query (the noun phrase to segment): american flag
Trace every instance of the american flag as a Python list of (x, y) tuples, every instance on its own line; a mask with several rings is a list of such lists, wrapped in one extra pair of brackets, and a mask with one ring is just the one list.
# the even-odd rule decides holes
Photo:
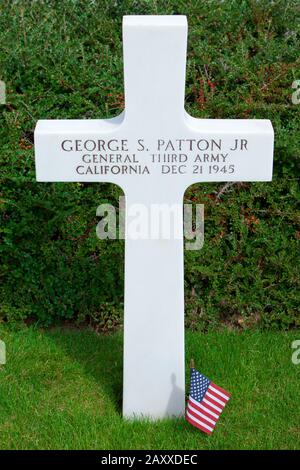
[(212, 433), (222, 411), (230, 397), (230, 394), (226, 391), (213, 383), (202, 374), (192, 367), (191, 370), (190, 394), (187, 406), (186, 419), (189, 423), (208, 434), (212, 434)]

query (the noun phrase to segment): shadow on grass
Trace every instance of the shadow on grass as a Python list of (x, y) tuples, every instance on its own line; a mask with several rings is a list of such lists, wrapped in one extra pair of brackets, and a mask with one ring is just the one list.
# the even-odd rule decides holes
[[(116, 413), (121, 416), (122, 412), (123, 378), (123, 332), (116, 333), (112, 335), (98, 335), (93, 331), (88, 329), (64, 328), (59, 327), (44, 331), (44, 335), (51, 340), (63, 355), (69, 357), (73, 363), (78, 363), (83, 370), (84, 375), (92, 378), (99, 386), (99, 388), (112, 404)], [(168, 403), (166, 412), (171, 416), (175, 412), (174, 407), (178, 401), (181, 402), (183, 391), (176, 385), (176, 377), (173, 373), (171, 378), (172, 386), (172, 392)], [(72, 372), (67, 370), (68, 377), (72, 380)], [(174, 419), (169, 418), (169, 426), (173, 423)], [(148, 422), (147, 418), (142, 420)]]
[(122, 409), (122, 383), (123, 379), (122, 375), (123, 367), (123, 334), (105, 335), (98, 335), (91, 330), (69, 329), (61, 329), (46, 330), (45, 335), (54, 342), (62, 351), (83, 368), (85, 373), (98, 383), (101, 389), (113, 404), (117, 413), (121, 415)]

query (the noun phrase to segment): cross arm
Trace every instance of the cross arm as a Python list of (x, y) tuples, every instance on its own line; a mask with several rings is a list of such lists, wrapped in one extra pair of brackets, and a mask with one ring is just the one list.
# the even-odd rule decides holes
[[(118, 132), (123, 122), (124, 112), (112, 119), (79, 120), (39, 120), (35, 129), (35, 149), (36, 177), (37, 181), (46, 182), (90, 182), (95, 181), (111, 182), (119, 184), (119, 176), (111, 173), (107, 167), (112, 165), (118, 153), (125, 154), (126, 144)], [(102, 155), (102, 173), (94, 169), (99, 166), (100, 155)], [(89, 166), (91, 170), (87, 171)], [(106, 164), (109, 159), (110, 163)]]
[(186, 168), (183, 167), (183, 178), (185, 190), (189, 185), (199, 182), (235, 181), (272, 181), (273, 161), (274, 133), (271, 121), (263, 119), (255, 119), (251, 120), (245, 119), (197, 119), (185, 113), (184, 125), (188, 143), (185, 147), (186, 161)]

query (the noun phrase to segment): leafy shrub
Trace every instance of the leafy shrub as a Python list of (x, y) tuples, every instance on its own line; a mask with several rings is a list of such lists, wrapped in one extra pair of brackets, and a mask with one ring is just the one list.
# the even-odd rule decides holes
[(297, 1), (280, 1), (273, 2), (249, 0), (211, 1), (150, 1), (82, 2), (71, 0), (48, 2), (2, 1), (0, 8), (0, 77), (7, 85), (7, 105), (0, 105), (1, 179), (2, 192), (0, 209), (2, 222), (1, 267), (1, 319), (9, 322), (34, 321), (47, 325), (64, 320), (88, 319), (100, 329), (111, 330), (122, 323), (124, 252), (123, 241), (99, 241), (96, 236), (96, 206), (107, 201), (117, 206), (120, 188), (109, 184), (36, 183), (34, 174), (33, 131), (37, 118), (95, 118), (112, 116), (120, 112), (124, 103), (121, 28), (121, 15), (141, 13), (189, 14), (189, 45), (186, 90), (186, 108), (193, 116), (216, 118), (269, 118), (276, 129), (274, 176), (273, 183), (235, 184), (222, 194), (222, 184), (196, 184), (186, 192), (186, 201), (205, 203), (205, 243), (202, 250), (185, 252), (186, 325), (194, 329), (216, 328), (223, 324), (232, 327), (288, 328), (299, 325), (299, 215), (296, 204), (298, 193), (299, 138), (297, 134), (300, 106), (291, 104), (292, 82), (299, 77)]

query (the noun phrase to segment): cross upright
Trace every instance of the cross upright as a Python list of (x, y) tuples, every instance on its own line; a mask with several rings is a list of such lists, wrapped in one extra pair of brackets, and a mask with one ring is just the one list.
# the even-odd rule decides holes
[[(196, 182), (231, 181), (270, 181), (272, 177), (273, 147), (274, 133), (270, 120), (208, 119), (195, 119), (184, 110), (187, 39), (187, 21), (185, 16), (124, 16), (123, 21), (123, 35), (125, 110), (116, 118), (89, 120), (39, 120), (35, 129), (36, 181), (91, 182), (113, 182), (124, 190), (126, 203), (125, 219), (125, 233), (128, 234), (128, 222), (131, 210), (138, 203), (150, 210), (152, 204), (175, 205), (180, 208), (174, 221), (181, 236), (175, 238), (137, 239), (125, 236), (125, 296), (123, 388), (123, 415), (130, 418), (144, 416), (154, 418), (183, 415), (185, 405), (184, 332), (183, 210), (183, 195), (188, 186)], [(157, 226), (165, 221), (156, 219)]]

